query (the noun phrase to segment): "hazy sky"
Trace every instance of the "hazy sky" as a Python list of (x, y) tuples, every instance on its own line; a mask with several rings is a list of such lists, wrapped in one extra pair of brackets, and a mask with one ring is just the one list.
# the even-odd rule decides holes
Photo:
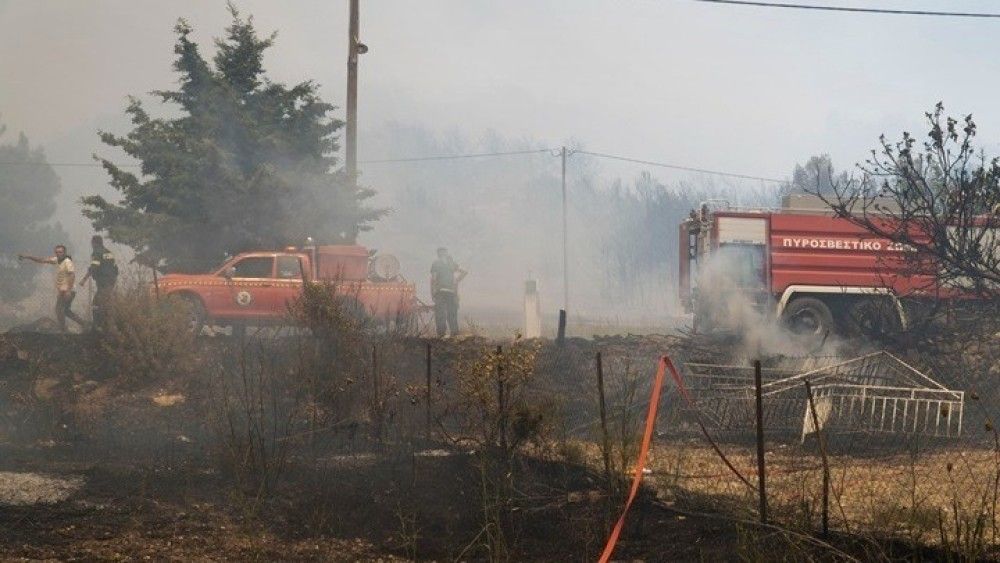
[[(497, 2), (482, 0), (362, 0), (362, 40), (371, 47), (361, 62), (360, 130), (392, 120), (475, 136), (490, 130), (555, 146), (573, 140), (595, 150), (698, 167), (780, 178), (813, 153), (829, 152), (841, 167), (863, 158), (880, 133), (922, 128), (921, 114), (942, 99), (954, 113), (974, 113), (980, 122), (981, 141), (994, 146), (1000, 131), (1000, 114), (996, 101), (1000, 85), (1000, 20), (852, 14), (715, 5), (682, 0), (637, 1), (541, 0)], [(8, 136), (22, 130), (47, 149), (51, 161), (86, 162), (99, 147), (94, 131), (100, 127), (122, 132), (125, 97), (172, 85), (173, 27), (178, 16), (189, 20), (200, 42), (221, 34), (229, 18), (224, 1), (48, 0), (0, 0), (0, 119), (9, 126)], [(341, 106), (345, 80), (347, 1), (240, 0), (236, 6), (254, 17), (261, 32), (279, 31), (266, 65), (272, 77), (289, 82), (315, 78), (325, 98)], [(1000, 3), (992, 0), (822, 0), (842, 5), (1000, 12)], [(99, 170), (58, 169), (71, 195), (105, 183)], [(684, 176), (658, 172), (665, 179)]]

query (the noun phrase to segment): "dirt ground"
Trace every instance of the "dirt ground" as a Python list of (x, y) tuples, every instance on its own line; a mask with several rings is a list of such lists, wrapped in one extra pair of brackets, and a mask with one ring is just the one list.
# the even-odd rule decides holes
[[(676, 337), (610, 337), (598, 340), (571, 339), (562, 350), (545, 344), (535, 366), (542, 377), (527, 391), (559, 411), (563, 441), (568, 431), (583, 456), (539, 447), (512, 460), (506, 477), (514, 490), (509, 503), (499, 507), (484, 503), (483, 466), (475, 449), (453, 440), (425, 440), (422, 408), (408, 388), (424, 382), (424, 341), (403, 342), (383, 398), (386, 429), (379, 441), (369, 438), (374, 423), (364, 415), (318, 438), (284, 435), (275, 443), (288, 444), (280, 476), (267, 485), (249, 485), (226, 466), (212, 366), (233, 361), (234, 340), (226, 338), (198, 339), (196, 353), (210, 360), (195, 362), (190, 372), (139, 383), (109, 372), (90, 336), (0, 335), (0, 520), (0, 560), (314, 560), (319, 561), (486, 560), (484, 511), (497, 510), (507, 532), (504, 557), (517, 561), (596, 560), (620, 508), (620, 499), (609, 504), (590, 426), (596, 415), (593, 382), (594, 353), (602, 350), (608, 379), (632, 375), (641, 380), (663, 350), (680, 346)], [(615, 555), (618, 560), (669, 561), (761, 561), (846, 560), (843, 549), (863, 559), (869, 548), (848, 537), (828, 539), (836, 548), (809, 539), (812, 530), (790, 535), (753, 526), (753, 496), (729, 474), (704, 444), (694, 441), (665, 441), (661, 436), (652, 454), (647, 482), (631, 512)], [(776, 449), (769, 460), (777, 468), (775, 506), (793, 506), (814, 491), (816, 460), (795, 449)], [(494, 344), (476, 339), (434, 343), (434, 379), (444, 399), (455, 385), (445, 367)], [(877, 498), (859, 491), (842, 495), (850, 520), (865, 513), (861, 501)], [(730, 450), (739, 468), (752, 467), (752, 452)], [(851, 478), (871, 482), (888, 467), (880, 464)], [(884, 543), (903, 560), (913, 560), (914, 551)], [(937, 471), (943, 459), (928, 458), (927, 471)], [(884, 498), (899, 494), (887, 487)]]
[[(481, 550), (479, 483), (474, 455), (443, 444), (373, 444), (363, 439), (341, 439), (336, 447), (297, 451), (290, 457), (280, 482), (265, 495), (233, 485), (232, 477), (219, 467), (213, 430), (205, 425), (210, 399), (205, 382), (167, 378), (145, 387), (124, 386), (112, 373), (106, 373), (88, 336), (24, 334), (0, 337), (0, 520), (0, 558), (7, 560), (344, 560), (480, 560), (486, 556)], [(528, 500), (508, 507), (506, 517), (516, 533), (509, 556), (516, 560), (596, 560), (613, 515), (591, 468), (551, 458), (521, 459), (515, 469), (532, 475)], [(639, 502), (617, 552), (619, 557), (666, 561), (728, 559), (738, 539), (731, 524), (713, 519), (698, 519)], [(230, 344), (224, 338), (198, 342), (206, 354), (216, 354)], [(441, 363), (475, 343), (456, 342), (438, 352)]]

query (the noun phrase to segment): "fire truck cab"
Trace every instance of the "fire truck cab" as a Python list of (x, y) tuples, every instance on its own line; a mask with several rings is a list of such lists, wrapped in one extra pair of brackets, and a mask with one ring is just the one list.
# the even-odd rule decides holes
[(908, 250), (888, 240), (877, 238), (845, 218), (837, 217), (821, 199), (807, 195), (784, 196), (781, 209), (736, 209), (724, 202), (706, 202), (679, 226), (679, 294), (686, 311), (694, 314), (695, 330), (709, 331), (734, 320), (740, 313), (738, 309), (752, 309), (780, 319), (792, 332), (809, 334), (885, 332), (907, 327), (907, 314), (900, 298), (925, 296), (935, 291), (935, 276), (906, 272), (904, 253)]

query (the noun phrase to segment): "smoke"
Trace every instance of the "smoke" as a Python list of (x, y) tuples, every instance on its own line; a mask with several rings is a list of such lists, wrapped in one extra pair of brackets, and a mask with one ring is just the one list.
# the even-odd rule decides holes
[(700, 330), (722, 332), (735, 335), (740, 343), (733, 353), (733, 361), (745, 362), (772, 356), (806, 357), (811, 356), (839, 356), (842, 342), (832, 334), (804, 335), (792, 333), (772, 312), (776, 309), (773, 299), (762, 282), (763, 262), (763, 248), (746, 245), (722, 246), (699, 264), (695, 280)]
[[(532, 154), (437, 161), (361, 164), (363, 183), (379, 192), (375, 204), (392, 210), (360, 242), (399, 257), (404, 274), (417, 284), (419, 297), (429, 301), (427, 275), (437, 247), (446, 246), (459, 264), (470, 272), (461, 288), (462, 316), (478, 317), (479, 322), (519, 326), (524, 283), (528, 277), (537, 281), (547, 329), (551, 331), (555, 314), (563, 305), (562, 250), (562, 207), (559, 156), (543, 150), (546, 145), (529, 139), (512, 139), (491, 131), (473, 139), (461, 133), (438, 133), (420, 126), (388, 123), (362, 135), (364, 159), (538, 150)], [(723, 184), (698, 177), (668, 183), (641, 169), (611, 170), (606, 162), (577, 153), (567, 160), (569, 288), (570, 320), (594, 320), (616, 326), (665, 327), (681, 323), (676, 288), (678, 225), (703, 200), (721, 198), (759, 204), (776, 199), (772, 193), (744, 183)]]

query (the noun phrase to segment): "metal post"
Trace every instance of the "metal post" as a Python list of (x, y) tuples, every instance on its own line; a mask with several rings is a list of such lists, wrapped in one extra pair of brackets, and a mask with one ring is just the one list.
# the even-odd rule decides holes
[(829, 483), (830, 477), (828, 460), (824, 435), (820, 428), (812, 391), (809, 380), (805, 380), (805, 387), (808, 399), (809, 406), (814, 426), (821, 455), (823, 467), (822, 484), (822, 510), (821, 514), (822, 522), (822, 537), (828, 536), (829, 528)]
[(431, 426), (432, 422), (431, 417), (431, 403), (432, 399), (431, 394), (432, 366), (432, 346), (429, 340), (426, 344), (426, 438), (427, 442), (430, 442), (431, 434)]
[(498, 413), (498, 434), (501, 448), (506, 460), (506, 456), (508, 447), (506, 429), (505, 402), (505, 391), (503, 371), (502, 352), (502, 346), (498, 345), (496, 349), (497, 363), (496, 369), (497, 381)]
[(607, 422), (605, 392), (602, 359), (602, 352), (597, 352), (596, 357), (596, 361), (599, 401), (599, 408), (602, 438), (602, 454), (609, 498), (610, 503), (613, 496), (613, 483), (610, 459), (610, 443)]
[(373, 395), (372, 404), (372, 415), (374, 427), (374, 432), (376, 441), (381, 441), (382, 428), (381, 427), (382, 421), (380, 399), (380, 387), (377, 357), (377, 347), (373, 343), (372, 348), (372, 391)]
[(762, 394), (762, 387), (761, 364), (759, 360), (754, 360), (754, 374), (756, 405), (756, 431), (757, 453), (758, 486), (759, 498), (759, 511), (761, 523), (766, 524), (767, 520), (766, 481), (764, 449), (763, 415)]
[(345, 166), (348, 179), (352, 186), (356, 184), (357, 178), (357, 102), (359, 39), (359, 0), (349, 0), (349, 32), (346, 119), (345, 152)]
[(563, 309), (559, 311), (558, 325), (557, 332), (557, 346), (562, 347), (564, 343), (565, 337), (567, 318), (567, 312)]

